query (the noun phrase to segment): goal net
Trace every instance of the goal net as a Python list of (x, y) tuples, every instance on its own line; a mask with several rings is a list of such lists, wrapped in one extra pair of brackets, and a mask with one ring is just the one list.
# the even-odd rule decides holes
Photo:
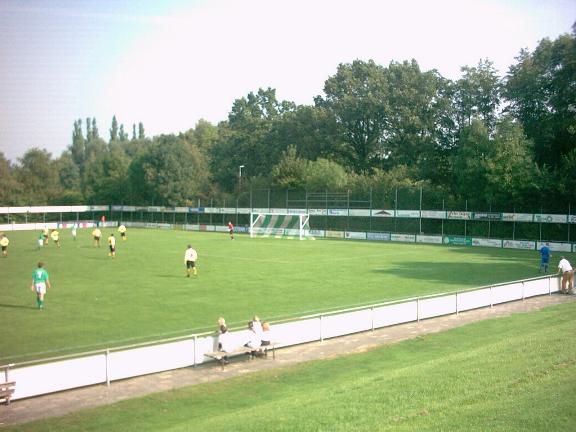
[(309, 214), (291, 214), (269, 213), (251, 213), (250, 218), (250, 237), (258, 237), (291, 238), (298, 237), (300, 240), (310, 238)]

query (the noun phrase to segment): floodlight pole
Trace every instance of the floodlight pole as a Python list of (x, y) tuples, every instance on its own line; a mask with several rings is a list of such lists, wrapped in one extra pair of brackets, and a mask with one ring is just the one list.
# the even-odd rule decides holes
[(242, 179), (242, 170), (245, 166), (244, 165), (240, 165), (239, 168), (239, 175), (238, 173), (239, 181), (239, 194), (241, 193)]

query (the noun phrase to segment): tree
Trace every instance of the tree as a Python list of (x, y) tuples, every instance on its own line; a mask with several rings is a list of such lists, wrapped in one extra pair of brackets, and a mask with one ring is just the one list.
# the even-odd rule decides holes
[(483, 202), (487, 202), (486, 195), (488, 183), (487, 177), (488, 167), (488, 160), (492, 158), (493, 154), (493, 148), (489, 137), (488, 130), (480, 120), (473, 120), (470, 126), (464, 127), (461, 133), (460, 142), (454, 158), (454, 176), (453, 189), (459, 196), (470, 199), (473, 198)]
[(123, 123), (121, 124), (119, 128), (118, 137), (119, 140), (123, 142), (128, 140), (128, 134), (125, 132)]
[(536, 160), (540, 167), (547, 165), (554, 169), (560, 166), (564, 157), (576, 147), (576, 23), (571, 34), (564, 34), (554, 41), (543, 39), (532, 54), (527, 50), (522, 50), (517, 58), (517, 64), (511, 66), (506, 77), (505, 94), (510, 103), (509, 111), (521, 121), (527, 137), (533, 140)]
[(163, 135), (156, 138), (149, 148), (134, 159), (129, 168), (129, 176), (132, 193), (132, 199), (134, 203), (158, 205), (165, 205), (174, 206), (191, 204), (193, 199), (198, 197), (208, 188), (207, 165), (201, 153), (197, 147), (189, 145), (181, 138), (170, 135)]
[(309, 191), (323, 191), (327, 190), (332, 191), (342, 190), (347, 185), (348, 177), (345, 168), (335, 162), (324, 159), (318, 159), (318, 160), (307, 163), (305, 177), (305, 188)]
[(82, 123), (80, 119), (74, 122), (74, 127), (72, 135), (72, 143), (70, 147), (71, 156), (73, 160), (80, 169), (82, 169), (86, 158), (85, 151), (85, 140), (82, 131)]
[(498, 109), (501, 103), (501, 81), (497, 74), (492, 62), (487, 59), (484, 59), (479, 62), (477, 67), (462, 67), (463, 77), (456, 82), (455, 102), (457, 121), (460, 129), (465, 126), (470, 126), (473, 119), (480, 119), (488, 129), (489, 133), (493, 132), (497, 119)]
[(2, 152), (0, 152), (0, 177), (2, 180), (2, 187), (0, 187), (0, 206), (14, 206), (22, 204), (19, 199), (21, 196), (21, 186), (16, 176), (15, 167), (12, 166), (9, 160), (7, 160)]
[(19, 161), (20, 165), (17, 170), (17, 178), (22, 187), (23, 196), (27, 203), (37, 205), (45, 205), (51, 203), (53, 199), (57, 197), (60, 191), (59, 185), (58, 172), (51, 158), (51, 154), (44, 150), (34, 148), (27, 151)]
[(112, 119), (112, 122), (110, 130), (110, 142), (112, 142), (118, 140), (118, 124), (115, 114)]
[(128, 169), (130, 161), (123, 151), (115, 148), (109, 152), (102, 152), (96, 155), (87, 163), (84, 175), (84, 194), (88, 203), (93, 204), (102, 204), (123, 203), (129, 201), (128, 180)]
[(283, 152), (281, 159), (272, 169), (272, 184), (282, 189), (297, 188), (304, 188), (306, 183), (307, 161), (303, 159), (298, 158), (296, 148), (295, 146), (289, 146), (287, 151)]
[(493, 151), (491, 157), (487, 159), (487, 185), (484, 194), (489, 201), (504, 207), (510, 202), (514, 203), (533, 200), (540, 193), (539, 175), (533, 155), (533, 143), (527, 139), (520, 124), (509, 118), (505, 118), (497, 124), (494, 138), (492, 142)]
[(389, 91), (384, 68), (376, 64), (371, 60), (367, 62), (357, 60), (350, 64), (340, 64), (336, 74), (326, 81), (324, 87), (325, 97), (318, 96), (315, 101), (316, 106), (323, 107), (330, 111), (341, 128), (343, 140), (347, 145), (346, 154), (350, 166), (357, 172), (366, 172), (379, 165), (388, 155), (382, 144), (389, 122), (389, 114), (390, 108), (387, 103)]
[[(269, 177), (271, 167), (279, 160), (282, 150), (274, 146), (274, 142), (270, 138), (273, 122), (283, 114), (294, 109), (294, 104), (287, 102), (278, 102), (274, 90), (270, 88), (266, 90), (261, 89), (255, 94), (251, 91), (248, 96), (236, 100), (228, 117), (228, 123), (220, 126), (218, 140), (209, 150), (210, 161), (213, 178), (224, 190), (233, 191), (236, 184), (238, 166), (243, 165), (247, 166), (246, 174), (253, 177), (260, 176)], [(246, 161), (250, 161), (249, 168)]]
[(147, 137), (145, 137), (145, 132), (144, 127), (142, 122), (139, 122), (138, 127), (138, 138), (139, 140), (143, 140)]

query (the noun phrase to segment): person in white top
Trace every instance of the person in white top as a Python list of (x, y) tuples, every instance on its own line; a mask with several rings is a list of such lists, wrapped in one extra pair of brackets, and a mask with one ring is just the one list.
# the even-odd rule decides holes
[(563, 256), (562, 256), (558, 265), (558, 272), (562, 274), (561, 293), (568, 294), (573, 292), (573, 288), (574, 272), (573, 268), (567, 259)]
[(188, 247), (185, 253), (184, 261), (186, 266), (187, 272), (187, 277), (190, 277), (191, 271), (196, 277), (197, 275), (196, 261), (198, 257), (198, 256), (197, 252), (193, 249), (191, 245), (188, 245)]

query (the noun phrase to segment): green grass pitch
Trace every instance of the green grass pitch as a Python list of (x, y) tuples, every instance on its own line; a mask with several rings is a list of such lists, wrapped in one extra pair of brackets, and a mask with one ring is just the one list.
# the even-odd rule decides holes
[[(242, 327), (255, 314), (266, 320), (274, 320), (354, 306), (473, 287), (537, 276), (539, 258), (537, 252), (531, 251), (372, 242), (326, 240), (308, 241), (256, 238), (240, 235), (232, 242), (226, 233), (208, 233), (160, 230), (129, 229), (127, 242), (117, 241), (117, 258), (108, 258), (105, 240), (100, 248), (93, 247), (89, 230), (79, 230), (78, 241), (73, 242), (69, 230), (63, 230), (60, 250), (52, 243), (40, 250), (36, 249), (37, 232), (10, 232), (9, 257), (0, 259), (0, 324), (4, 330), (0, 343), (0, 364), (125, 345), (150, 340), (214, 330), (218, 316), (224, 316), (231, 326)], [(35, 295), (30, 291), (31, 273), (38, 261), (44, 261), (53, 285), (46, 296), (45, 311), (35, 309)], [(186, 278), (183, 257), (187, 244), (192, 244), (199, 254), (198, 277)], [(104, 229), (104, 239), (112, 232), (116, 230)]]

